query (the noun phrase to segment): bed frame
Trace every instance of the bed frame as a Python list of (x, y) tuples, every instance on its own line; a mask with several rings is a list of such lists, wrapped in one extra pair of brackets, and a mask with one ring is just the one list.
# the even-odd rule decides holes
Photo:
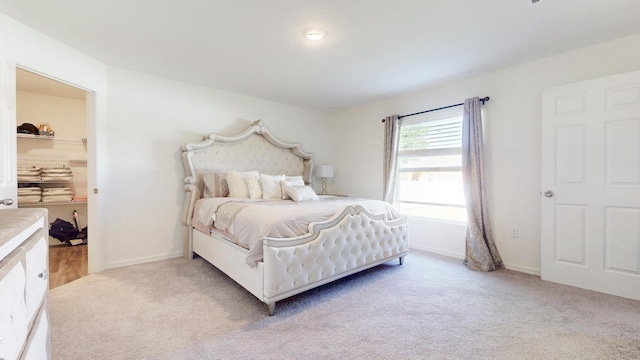
[(256, 121), (238, 135), (224, 136), (212, 133), (204, 137), (203, 142), (184, 144), (182, 157), (186, 173), (184, 189), (186, 193), (182, 222), (184, 226), (184, 258), (191, 259), (197, 254), (225, 273), (267, 305), (268, 314), (273, 316), (277, 301), (397, 258), (401, 266), (408, 249), (408, 233), (406, 216), (389, 222), (381, 216), (372, 215), (360, 206), (348, 206), (328, 220), (311, 224), (309, 233), (295, 238), (282, 239), (264, 238), (264, 258), (254, 269), (246, 264), (247, 250), (219, 236), (206, 234), (194, 228), (192, 224), (194, 205), (204, 192), (202, 178), (205, 174), (230, 170), (245, 171), (256, 170), (261, 173), (273, 174), (301, 175), (309, 185), (312, 173), (313, 155), (301, 150), (299, 143), (286, 143), (279, 140), (260, 121)]

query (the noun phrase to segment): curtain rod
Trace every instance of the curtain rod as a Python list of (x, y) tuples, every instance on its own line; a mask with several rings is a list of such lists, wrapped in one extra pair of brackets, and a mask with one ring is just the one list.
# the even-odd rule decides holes
[[(423, 111), (406, 115), (402, 115), (397, 118), (400, 118), (408, 117), (412, 116), (426, 113), (445, 109), (464, 105), (464, 103), (458, 103), (460, 104), (456, 104), (428, 110)], [(483, 98), (479, 99), (482, 104), (483, 105), (491, 99), (488, 96)], [(382, 119), (382, 122), (385, 122), (385, 119)]]

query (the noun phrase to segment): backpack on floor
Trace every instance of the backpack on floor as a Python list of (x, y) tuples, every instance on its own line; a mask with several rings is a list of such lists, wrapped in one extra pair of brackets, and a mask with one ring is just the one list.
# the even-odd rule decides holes
[(66, 221), (56, 218), (56, 220), (50, 224), (51, 226), (49, 231), (49, 235), (61, 241), (65, 242), (69, 240), (78, 238), (79, 230), (75, 228), (72, 224)]

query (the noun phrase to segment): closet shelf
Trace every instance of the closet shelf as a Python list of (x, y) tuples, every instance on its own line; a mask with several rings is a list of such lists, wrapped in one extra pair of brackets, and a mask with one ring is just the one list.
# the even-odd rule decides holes
[(52, 135), (39, 135), (29, 134), (17, 133), (17, 137), (20, 138), (26, 138), (44, 140), (53, 140), (55, 137)]
[(50, 202), (46, 202), (26, 203), (18, 203), (19, 208), (20, 207), (26, 207), (41, 206), (62, 205), (86, 204), (88, 204), (87, 203), (86, 199), (82, 201), (70, 201)]
[[(87, 138), (67, 138), (55, 136), (24, 134), (17, 134), (18, 146), (18, 153), (17, 160), (18, 170), (25, 170), (24, 175), (18, 182), (22, 186), (36, 186), (43, 189), (43, 193), (56, 188), (72, 188), (74, 193), (79, 190), (81, 195), (73, 194), (73, 197), (24, 197), (22, 203), (18, 197), (18, 208), (37, 207), (48, 208), (52, 211), (66, 211), (64, 207), (58, 210), (53, 209), (57, 206), (76, 206), (83, 209), (88, 202), (85, 191), (88, 182), (87, 175), (87, 160), (86, 156)], [(38, 171), (32, 171), (37, 175), (32, 175), (27, 169), (42, 168), (41, 176), (37, 176)], [(72, 199), (71, 201), (41, 201), (44, 200), (67, 200)], [(25, 180), (32, 178), (39, 179), (35, 181)], [(58, 169), (46, 171), (44, 169)], [(27, 201), (39, 200), (35, 202), (27, 202)], [(59, 170), (64, 167), (65, 171)]]
[(26, 134), (18, 133), (17, 136), (19, 138), (33, 139), (40, 140), (52, 140), (70, 142), (79, 142), (86, 143), (88, 139), (84, 138), (69, 138), (59, 137), (44, 135), (40, 135)]
[(85, 159), (70, 159), (58, 157), (32, 156), (18, 156), (17, 158), (19, 165), (28, 165), (61, 166), (66, 166), (70, 163), (85, 163), (88, 161)]
[(87, 183), (87, 179), (75, 179), (73, 180), (44, 180), (32, 181), (18, 180), (18, 184), (32, 184), (36, 183), (41, 184), (51, 184), (62, 183), (66, 184), (73, 183), (78, 183), (82, 184), (83, 183)]

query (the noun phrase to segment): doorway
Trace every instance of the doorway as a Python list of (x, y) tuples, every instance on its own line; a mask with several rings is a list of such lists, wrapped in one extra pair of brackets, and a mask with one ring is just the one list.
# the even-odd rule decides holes
[(17, 148), (18, 207), (43, 207), (49, 209), (49, 223), (57, 222), (68, 224), (69, 236), (49, 236), (49, 255), (50, 289), (86, 275), (88, 271), (88, 249), (89, 245), (88, 226), (88, 185), (87, 128), (87, 91), (25, 69), (16, 68), (16, 122), (18, 127)]

